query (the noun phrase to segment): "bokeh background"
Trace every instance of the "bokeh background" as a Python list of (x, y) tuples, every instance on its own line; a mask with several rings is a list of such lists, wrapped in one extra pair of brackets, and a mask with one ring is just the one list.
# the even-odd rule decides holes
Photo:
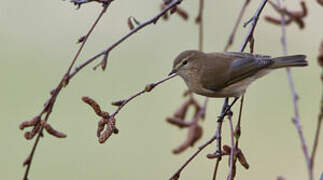
[[(32, 166), (30, 178), (34, 180), (49, 179), (166, 179), (196, 150), (197, 146), (214, 134), (217, 119), (223, 99), (211, 99), (207, 111), (207, 118), (202, 124), (204, 131), (203, 138), (192, 148), (179, 155), (172, 155), (171, 150), (180, 144), (186, 137), (188, 131), (179, 129), (166, 123), (165, 118), (171, 115), (184, 100), (181, 95), (186, 88), (184, 83), (179, 77), (167, 82), (156, 88), (152, 93), (144, 95), (127, 105), (117, 117), (117, 123), (120, 133), (111, 137), (105, 144), (98, 144), (96, 136), (97, 118), (90, 108), (81, 101), (81, 96), (89, 96), (95, 99), (111, 113), (115, 108), (110, 105), (111, 101), (122, 99), (143, 88), (145, 84), (161, 79), (170, 71), (173, 58), (184, 49), (198, 49), (198, 26), (193, 22), (198, 12), (198, 1), (185, 1), (180, 6), (189, 12), (190, 18), (185, 22), (175, 14), (167, 21), (160, 20), (157, 25), (149, 26), (133, 36), (110, 53), (107, 72), (93, 71), (90, 66), (80, 73), (60, 95), (49, 120), (50, 124), (69, 135), (66, 139), (57, 139), (47, 135), (39, 144)], [(0, 97), (0, 143), (0, 179), (21, 179), (25, 170), (22, 166), (22, 162), (31, 150), (32, 141), (26, 141), (18, 127), (21, 121), (30, 119), (38, 113), (49, 96), (49, 91), (55, 87), (68, 66), (78, 47), (75, 43), (80, 36), (84, 35), (101, 10), (100, 6), (94, 3), (86, 5), (79, 10), (67, 1), (45, 1), (41, 0), (25, 1), (2, 0), (0, 4), (0, 80), (1, 84)], [(237, 177), (242, 180), (273, 179), (282, 174), (288, 179), (308, 179), (304, 158), (296, 130), (291, 120), (293, 113), (292, 103), (285, 70), (278, 70), (258, 81), (249, 88), (245, 98), (242, 126), (241, 146), (251, 166), (248, 171), (238, 166)], [(297, 92), (301, 95), (299, 103), (301, 122), (308, 145), (312, 147), (321, 94), (320, 69), (317, 65), (316, 59), (320, 42), (323, 38), (322, 27), (323, 8), (314, 1), (307, 1), (309, 13), (306, 19), (306, 28), (302, 31), (294, 24), (287, 27), (287, 41), (289, 54), (307, 54), (310, 66), (306, 68), (297, 68), (292, 70)], [(113, 2), (89, 40), (77, 64), (108, 46), (129, 31), (126, 21), (129, 16), (134, 16), (141, 21), (151, 17), (159, 11), (160, 0), (150, 1), (146, 0), (134, 1), (118, 0)], [(222, 51), (240, 9), (244, 1), (222, 0), (213, 1), (205, 0), (205, 33), (204, 48), (206, 52)], [(282, 56), (282, 48), (280, 42), (281, 28), (267, 23), (261, 18), (255, 32), (255, 53)], [(216, 145), (210, 145), (182, 172), (182, 179), (211, 179), (215, 161), (207, 159), (204, 155), (214, 151)], [(323, 168), (322, 140), (319, 145), (315, 165), (315, 179), (319, 178)], [(232, 50), (237, 51), (248, 29), (240, 25)], [(253, 0), (250, 4), (242, 21), (247, 21), (253, 14), (260, 1)], [(227, 174), (227, 158), (224, 158), (218, 177), (223, 180)], [(223, 123), (223, 143), (229, 143), (229, 123)], [(288, 7), (295, 9), (300, 8), (297, 1), (286, 1)], [(263, 13), (277, 15), (268, 4)]]

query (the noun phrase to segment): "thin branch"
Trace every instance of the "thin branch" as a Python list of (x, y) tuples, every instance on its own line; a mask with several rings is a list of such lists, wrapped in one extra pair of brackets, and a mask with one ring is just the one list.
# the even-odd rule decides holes
[[(43, 121), (47, 122), (57, 97), (61, 90), (65, 85), (67, 85), (69, 78), (68, 79), (69, 75), (71, 69), (76, 61), (84, 46), (87, 41), (88, 38), (91, 34), (99, 21), (100, 20), (107, 9), (109, 4), (105, 4), (102, 10), (87, 34), (80, 47), (67, 70), (65, 74), (62, 78), (58, 85), (53, 92), (52, 95), (43, 108), (39, 115), (40, 116), (41, 116), (45, 113), (47, 114), (46, 115)], [(28, 157), (27, 156), (28, 163), (25, 163), (24, 161), (24, 165), (27, 165), (23, 179), (27, 180), (28, 178), (29, 171), (31, 166), (34, 154), (41, 136), (42, 136), (43, 132), (44, 126), (41, 126), (35, 141), (32, 149)]]
[[(231, 146), (231, 149), (235, 149), (233, 150), (238, 151), (239, 149), (239, 141), (241, 134), (241, 126), (242, 112), (244, 101), (244, 96), (243, 94), (240, 100), (240, 105), (239, 112), (238, 121), (235, 128), (233, 136), (234, 136), (236, 141), (234, 146)], [(241, 163), (241, 159), (238, 159), (240, 157), (236, 157), (240, 155), (236, 153), (234, 153), (233, 156), (232, 170), (231, 174), (231, 178), (232, 180), (235, 176), (236, 172), (236, 164), (237, 160), (239, 160)], [(240, 163), (247, 169), (250, 167), (246, 164), (248, 164), (245, 159), (244, 160), (245, 164)], [(241, 150), (240, 153), (242, 154)], [(242, 156), (244, 157), (244, 155)]]
[(227, 41), (227, 43), (224, 49), (225, 53), (233, 43), (234, 38), (238, 27), (245, 12), (246, 8), (250, 1), (251, 0), (245, 0), (245, 1), (240, 11), (237, 19), (230, 35)]
[(175, 77), (177, 75), (175, 74), (172, 75), (167, 77), (159, 81), (152, 83), (149, 84), (145, 86), (145, 88), (143, 90), (139, 91), (126, 99), (117, 101), (120, 102), (122, 102), (118, 107), (115, 112), (114, 112), (109, 116), (111, 117), (115, 117), (123, 107), (127, 104), (132, 100), (141, 95), (147, 92), (149, 92), (155, 88), (155, 87), (164, 82)]
[(162, 11), (155, 16), (149, 19), (137, 26), (114, 43), (110, 46), (104, 50), (93, 56), (77, 67), (75, 69), (71, 74), (70, 77), (71, 78), (76, 74), (82, 69), (86, 66), (91, 63), (95, 60), (103, 55), (108, 53), (116, 47), (121, 43), (127, 39), (138, 31), (147, 26), (151, 24), (156, 24), (159, 19), (171, 9), (181, 3), (184, 0), (174, 0), (166, 6)]
[(235, 130), (235, 133), (234, 134), (236, 138), (236, 143), (235, 148), (238, 149), (238, 141), (240, 137), (241, 133), (241, 125), (242, 113), (244, 101), (244, 94), (241, 98), (240, 102), (240, 106), (238, 120)]
[(233, 180), (234, 174), (233, 174), (234, 158), (235, 150), (234, 133), (232, 119), (232, 112), (228, 114), (228, 117), (230, 129), (231, 145), (231, 149), (229, 161), (229, 174), (227, 179), (229, 180)]
[(240, 48), (239, 52), (243, 52), (248, 42), (252, 39), (254, 31), (260, 15), (263, 9), (267, 2), (267, 0), (263, 0), (256, 11), (256, 12), (252, 18), (248, 21), (248, 23), (245, 23), (245, 26), (249, 23), (251, 23), (251, 27), (250, 25), (247, 35), (244, 40)]
[[(320, 132), (323, 116), (323, 90), (321, 90), (322, 94), (321, 96), (320, 111), (318, 117), (318, 118), (315, 135), (312, 151), (311, 156), (311, 166), (314, 171), (314, 163), (316, 152), (318, 145), (319, 140)], [(322, 69), (323, 67), (323, 42), (322, 40), (321, 45), (319, 49), (318, 62), (318, 63)], [(321, 82), (323, 86), (323, 71), (321, 74)], [(323, 178), (323, 173), (322, 176)]]
[[(294, 115), (293, 122), (295, 125), (297, 129), (298, 134), (302, 145), (302, 149), (304, 154), (308, 170), (309, 178), (309, 180), (313, 180), (313, 171), (311, 165), (311, 161), (306, 143), (303, 133), (300, 123), (299, 111), (298, 102), (298, 96), (296, 90), (295, 91), (294, 81), (291, 74), (290, 68), (287, 67), (286, 70), (289, 84), (293, 102), (294, 111)], [(282, 25), (281, 24), (282, 30), (281, 42), (283, 47), (284, 56), (287, 56), (287, 51), (286, 34), (285, 21), (285, 17), (283, 13), (281, 13)], [(280, 6), (280, 3), (277, 5)]]
[[(218, 121), (220, 120), (217, 121), (218, 125), (216, 131), (217, 140), (216, 145), (216, 150), (215, 154), (217, 155), (217, 158), (215, 166), (213, 173), (213, 180), (217, 179), (216, 178), (217, 173), (220, 162), (222, 159), (222, 148), (221, 150), (222, 144), (222, 126), (223, 122), (222, 120)], [(225, 98), (222, 108), (220, 117), (226, 114), (225, 112), (227, 105), (228, 107), (229, 98)], [(224, 116), (223, 117), (224, 119)]]
[[(220, 132), (216, 132), (210, 139), (200, 146), (199, 146), (197, 151), (192, 155), (190, 157), (172, 176), (170, 179), (171, 180), (177, 180), (180, 176), (180, 174), (185, 167), (198, 155), (201, 151), (215, 140), (219, 138), (220, 135), (218, 133)], [(223, 122), (223, 119), (228, 112), (230, 111), (232, 106), (234, 105), (238, 98), (237, 98), (223, 111), (221, 116), (219, 116), (217, 121), (219, 122)], [(217, 123), (219, 124), (217, 125), (222, 127), (222, 123)], [(222, 128), (218, 128), (216, 129), (220, 129)]]
[[(46, 113), (46, 115), (43, 121), (46, 123), (51, 113), (57, 97), (60, 92), (79, 71), (99, 57), (108, 53), (122, 42), (135, 33), (149, 24), (156, 23), (161, 16), (165, 14), (169, 10), (182, 2), (182, 0), (174, 0), (165, 7), (162, 11), (152, 18), (139, 25), (135, 28), (106, 49), (98, 54), (92, 57), (83, 63), (79, 66), (72, 72), (71, 71), (83, 48), (89, 36), (90, 36), (98, 22), (106, 11), (109, 5), (113, 1), (107, 1), (102, 2), (103, 8), (101, 12), (97, 18), (87, 34), (78, 41), (83, 43), (82, 44), (77, 52), (63, 77), (55, 89), (51, 91), (51, 97), (47, 101), (44, 106), (39, 115), (40, 117)], [(33, 157), (37, 146), (41, 136), (42, 136), (44, 127), (42, 125), (36, 138), (32, 149), (29, 155), (26, 159), (24, 163), (27, 167), (23, 179), (27, 180)]]
[(316, 152), (318, 145), (319, 140), (320, 132), (323, 116), (323, 110), (322, 112), (323, 105), (322, 100), (323, 102), (323, 97), (322, 95), (321, 104), (321, 111), (318, 118), (316, 129), (314, 141), (311, 155), (311, 167), (313, 171), (314, 169), (314, 163)]
[(199, 50), (202, 51), (203, 47), (203, 16), (204, 4), (204, 0), (199, 0), (199, 11), (198, 15), (196, 19), (196, 23), (200, 24), (199, 25)]

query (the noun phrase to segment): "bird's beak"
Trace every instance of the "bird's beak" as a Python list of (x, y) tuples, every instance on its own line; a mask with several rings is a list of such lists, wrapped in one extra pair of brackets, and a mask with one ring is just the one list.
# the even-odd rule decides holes
[(167, 75), (169, 76), (176, 73), (176, 69), (174, 69)]

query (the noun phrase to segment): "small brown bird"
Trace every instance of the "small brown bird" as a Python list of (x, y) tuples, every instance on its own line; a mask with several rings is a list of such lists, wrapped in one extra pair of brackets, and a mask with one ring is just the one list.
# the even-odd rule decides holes
[(238, 97), (244, 94), (248, 86), (255, 80), (265, 75), (274, 69), (298, 66), (307, 66), (306, 55), (296, 55), (272, 58), (269, 56), (249, 54), (247, 53), (232, 52), (218, 53), (205, 53), (195, 50), (189, 50), (183, 52), (176, 57), (173, 64), (173, 69), (169, 75), (176, 73), (183, 78), (190, 91), (208, 97)]

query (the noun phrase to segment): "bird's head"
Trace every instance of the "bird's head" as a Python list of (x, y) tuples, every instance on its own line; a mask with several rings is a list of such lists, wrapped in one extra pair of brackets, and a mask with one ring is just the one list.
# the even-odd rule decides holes
[(204, 55), (204, 53), (200, 51), (194, 50), (188, 50), (179, 54), (175, 59), (173, 63), (173, 67), (171, 73), (170, 71), (169, 75), (175, 74), (175, 73), (181, 76), (185, 76), (185, 74), (192, 72), (197, 68), (195, 67), (200, 67), (199, 64), (203, 63), (201, 62)]

